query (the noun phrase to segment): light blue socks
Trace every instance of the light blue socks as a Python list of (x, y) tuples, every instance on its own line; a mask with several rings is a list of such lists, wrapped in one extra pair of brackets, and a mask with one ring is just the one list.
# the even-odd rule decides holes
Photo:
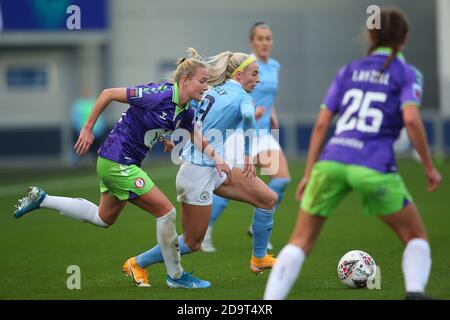
[(253, 232), (253, 255), (258, 258), (263, 258), (267, 253), (267, 246), (272, 232), (273, 222), (273, 215), (276, 208), (268, 209), (255, 208), (254, 213), (252, 226)]
[[(156, 263), (160, 263), (164, 262), (164, 261), (159, 244), (158, 244), (151, 249), (141, 254), (136, 257), (136, 262), (140, 268), (145, 268), (148, 266)], [(182, 234), (178, 238), (179, 246), (181, 255), (188, 254), (192, 252), (190, 248), (185, 244), (184, 239)]]
[(285, 191), (290, 181), (291, 181), (290, 178), (276, 178), (276, 177), (272, 179), (268, 185), (271, 190), (275, 192), (278, 195), (277, 208), (284, 196)]

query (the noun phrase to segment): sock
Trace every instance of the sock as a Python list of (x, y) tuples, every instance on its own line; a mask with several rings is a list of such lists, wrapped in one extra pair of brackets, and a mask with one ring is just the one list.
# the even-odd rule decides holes
[(253, 256), (260, 258), (264, 257), (267, 253), (267, 245), (270, 239), (273, 223), (273, 215), (275, 211), (275, 208), (271, 209), (267, 209), (255, 208), (254, 213), (252, 226), (253, 234)]
[(284, 196), (285, 191), (290, 181), (291, 181), (290, 178), (278, 178), (276, 177), (272, 179), (268, 185), (271, 190), (275, 192), (278, 196), (277, 205), (277, 208)]
[(286, 297), (298, 277), (303, 263), (305, 259), (305, 254), (302, 249), (292, 244), (287, 244), (282, 250), (277, 257), (277, 261), (273, 267), (266, 286), (264, 294), (264, 300), (280, 300)]
[[(164, 262), (164, 260), (159, 243), (151, 249), (141, 254), (136, 257), (136, 262), (140, 268), (145, 268), (150, 265), (158, 263)], [(182, 234), (178, 238), (179, 249), (180, 251), (180, 255), (188, 254), (192, 252), (190, 248), (185, 244), (184, 239)]]
[(176, 231), (176, 211), (174, 207), (173, 209), (163, 216), (158, 218), (156, 223), (157, 229), (157, 238), (166, 267), (168, 275), (173, 279), (179, 279), (183, 274), (183, 269), (181, 266), (181, 259), (178, 241), (178, 237)]
[(74, 198), (62, 197), (46, 195), (44, 199), (40, 205), (41, 208), (46, 208), (58, 210), (61, 214), (69, 217), (76, 220), (84, 222), (88, 222), (99, 227), (107, 228), (111, 225), (106, 224), (100, 217), (98, 213), (98, 206), (87, 200), (80, 198)]
[(215, 222), (221, 215), (225, 209), (228, 204), (229, 200), (216, 195), (213, 195), (213, 202), (210, 221), (208, 226), (213, 226)]
[(211, 240), (212, 238), (212, 236), (213, 226), (208, 226), (207, 230), (204, 237), (204, 241), (207, 240)]
[(406, 292), (424, 292), (428, 279), (430, 273), (431, 265), (430, 247), (427, 241), (419, 238), (416, 238), (409, 241), (406, 246), (403, 254), (402, 263), (402, 268), (405, 280)]

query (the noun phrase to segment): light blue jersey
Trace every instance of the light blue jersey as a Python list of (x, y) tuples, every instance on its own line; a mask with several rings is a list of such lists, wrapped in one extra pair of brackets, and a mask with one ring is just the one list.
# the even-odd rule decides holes
[[(245, 133), (249, 129), (255, 129), (255, 120), (254, 116), (255, 106), (253, 98), (246, 92), (238, 82), (230, 79), (223, 84), (214, 87), (210, 89), (205, 93), (201, 102), (197, 109), (195, 116), (196, 125), (201, 129), (202, 133), (208, 140), (219, 156), (224, 160), (224, 144), (230, 133), (226, 130), (235, 130), (242, 127)], [(189, 141), (184, 148), (181, 157), (183, 161), (203, 166), (215, 166), (215, 162), (196, 148)], [(245, 139), (245, 152), (248, 156), (250, 143), (249, 139)]]
[(269, 133), (270, 127), (272, 109), (277, 94), (280, 64), (275, 60), (270, 57), (267, 63), (258, 60), (260, 83), (256, 85), (251, 94), (255, 100), (257, 108), (261, 106), (265, 108), (265, 112), (261, 118), (257, 120), (256, 125), (258, 134), (262, 134)]

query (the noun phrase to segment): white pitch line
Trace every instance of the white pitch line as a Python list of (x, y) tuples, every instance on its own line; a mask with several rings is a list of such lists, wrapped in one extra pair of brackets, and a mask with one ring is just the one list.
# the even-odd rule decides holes
[[(71, 190), (86, 187), (98, 187), (99, 182), (97, 175), (86, 175), (86, 176), (67, 178), (63, 179), (59, 178), (51, 180), (39, 181), (32, 180), (25, 182), (1, 186), (0, 187), (0, 198), (5, 197), (25, 194), (27, 190), (28, 186), (36, 185), (51, 193), (55, 192)], [(145, 170), (151, 179), (157, 184), (159, 180), (173, 179), (174, 184), (175, 182), (176, 174), (173, 166), (167, 166), (163, 167), (153, 168), (147, 171)]]

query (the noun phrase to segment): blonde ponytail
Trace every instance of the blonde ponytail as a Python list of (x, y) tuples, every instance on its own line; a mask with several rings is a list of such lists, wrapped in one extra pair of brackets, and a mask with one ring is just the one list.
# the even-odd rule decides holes
[(243, 53), (239, 52), (235, 53), (228, 51), (219, 54), (208, 59), (207, 62), (209, 70), (209, 75), (208, 84), (213, 86), (224, 83), (228, 79), (230, 79), (232, 74), (244, 61), (250, 57), (250, 55)]
[(177, 67), (170, 79), (171, 82), (178, 82), (183, 74), (191, 77), (195, 73), (196, 69), (202, 67), (208, 69), (208, 84), (212, 86), (224, 83), (228, 79), (230, 79), (232, 74), (244, 61), (251, 56), (247, 54), (238, 52), (234, 53), (229, 51), (223, 52), (215, 56), (205, 59), (193, 48), (187, 48), (188, 58), (179, 58), (177, 61)]
[(190, 79), (198, 68), (208, 68), (208, 64), (204, 62), (202, 57), (199, 54), (194, 48), (188, 48), (187, 50), (188, 54), (188, 58), (179, 58), (177, 61), (177, 68), (173, 73), (170, 79), (171, 82), (178, 82), (182, 75), (187, 75)]

